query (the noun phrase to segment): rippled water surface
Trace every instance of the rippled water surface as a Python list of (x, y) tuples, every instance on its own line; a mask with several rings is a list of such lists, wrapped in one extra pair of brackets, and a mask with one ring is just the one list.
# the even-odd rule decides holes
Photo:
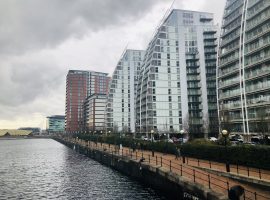
[(128, 199), (166, 199), (156, 193), (151, 189), (144, 186), (93, 160), (85, 156), (81, 155), (61, 144), (51, 139), (18, 139), (14, 140), (0, 140), (0, 199), (102, 199)]

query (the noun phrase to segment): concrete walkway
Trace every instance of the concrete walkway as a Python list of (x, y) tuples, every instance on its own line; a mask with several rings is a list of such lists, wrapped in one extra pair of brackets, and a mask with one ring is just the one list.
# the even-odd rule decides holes
[[(185, 163), (183, 163), (183, 157), (177, 158), (176, 159), (175, 155), (169, 154), (165, 154), (158, 152), (154, 152), (154, 157), (151, 151), (135, 149), (135, 151), (129, 148), (125, 147), (121, 149), (117, 146), (113, 145), (82, 141), (73, 139), (73, 143), (78, 143), (84, 146), (101, 150), (106, 151), (113, 152), (120, 155), (139, 161), (144, 157), (143, 163), (148, 164), (154, 167), (158, 167), (171, 172), (182, 176), (189, 180), (205, 186), (217, 192), (224, 194), (228, 194), (228, 189), (235, 185), (240, 185), (245, 188), (245, 199), (256, 200), (270, 200), (270, 193), (269, 189), (259, 188), (253, 184), (249, 184), (243, 183), (234, 179), (229, 176), (224, 176), (224, 173), (227, 174), (225, 164), (223, 163), (212, 162), (190, 158), (185, 158)], [(248, 177), (254, 179), (258, 179), (261, 177), (262, 180), (270, 182), (269, 171), (265, 170), (261, 170), (253, 168), (246, 168), (242, 166), (235, 166), (231, 167), (231, 173), (236, 175)], [(213, 173), (216, 171), (224, 172), (222, 173)], [(205, 171), (204, 169), (209, 169), (209, 171)]]

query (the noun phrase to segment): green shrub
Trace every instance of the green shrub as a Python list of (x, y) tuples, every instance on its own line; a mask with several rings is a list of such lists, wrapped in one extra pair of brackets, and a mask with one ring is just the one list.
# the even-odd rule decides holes
[(228, 161), (232, 164), (236, 164), (253, 167), (266, 169), (270, 169), (270, 147), (266, 146), (239, 145), (237, 146), (227, 146), (227, 150), (224, 145), (217, 145), (216, 143), (204, 140), (205, 139), (196, 139), (190, 142), (183, 145), (176, 145), (172, 143), (164, 142), (165, 141), (157, 142), (146, 141), (139, 139), (134, 139), (126, 137), (120, 138), (119, 135), (102, 136), (92, 135), (77, 135), (73, 137), (78, 137), (81, 139), (106, 143), (118, 145), (121, 144), (127, 147), (140, 149), (147, 150), (153, 150), (158, 152), (174, 154), (177, 147), (181, 149), (181, 154), (185, 156), (202, 159), (220, 162), (226, 162)]

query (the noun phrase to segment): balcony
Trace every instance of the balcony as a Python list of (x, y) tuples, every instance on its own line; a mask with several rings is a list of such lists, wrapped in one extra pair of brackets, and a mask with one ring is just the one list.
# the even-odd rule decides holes
[(264, 81), (266, 82), (261, 82), (258, 84), (257, 84), (246, 86), (246, 93), (254, 93), (259, 92), (263, 90), (267, 90), (270, 89), (270, 81)]
[(238, 96), (240, 96), (240, 90), (239, 89), (237, 90), (229, 90), (228, 92), (222, 93), (219, 94), (219, 99), (224, 99), (233, 97)]
[(246, 81), (259, 78), (260, 77), (267, 75), (270, 73), (270, 66), (264, 66), (258, 70), (254, 70), (250, 72), (245, 73), (245, 77)]
[(234, 78), (236, 79), (226, 81), (222, 81), (219, 83), (219, 87), (220, 89), (223, 88), (230, 86), (232, 86), (236, 84), (239, 84), (240, 81), (239, 78)]

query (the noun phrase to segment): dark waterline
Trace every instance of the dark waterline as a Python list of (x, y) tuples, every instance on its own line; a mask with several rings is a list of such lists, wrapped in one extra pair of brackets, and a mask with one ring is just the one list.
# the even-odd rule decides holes
[(144, 186), (97, 162), (85, 156), (81, 155), (61, 144), (51, 139), (19, 139), (17, 140), (0, 140), (0, 199), (90, 199), (98, 199), (103, 200), (124, 199), (128, 200), (133, 199), (139, 200), (146, 199), (154, 199), (158, 200), (166, 198), (149, 188)]

